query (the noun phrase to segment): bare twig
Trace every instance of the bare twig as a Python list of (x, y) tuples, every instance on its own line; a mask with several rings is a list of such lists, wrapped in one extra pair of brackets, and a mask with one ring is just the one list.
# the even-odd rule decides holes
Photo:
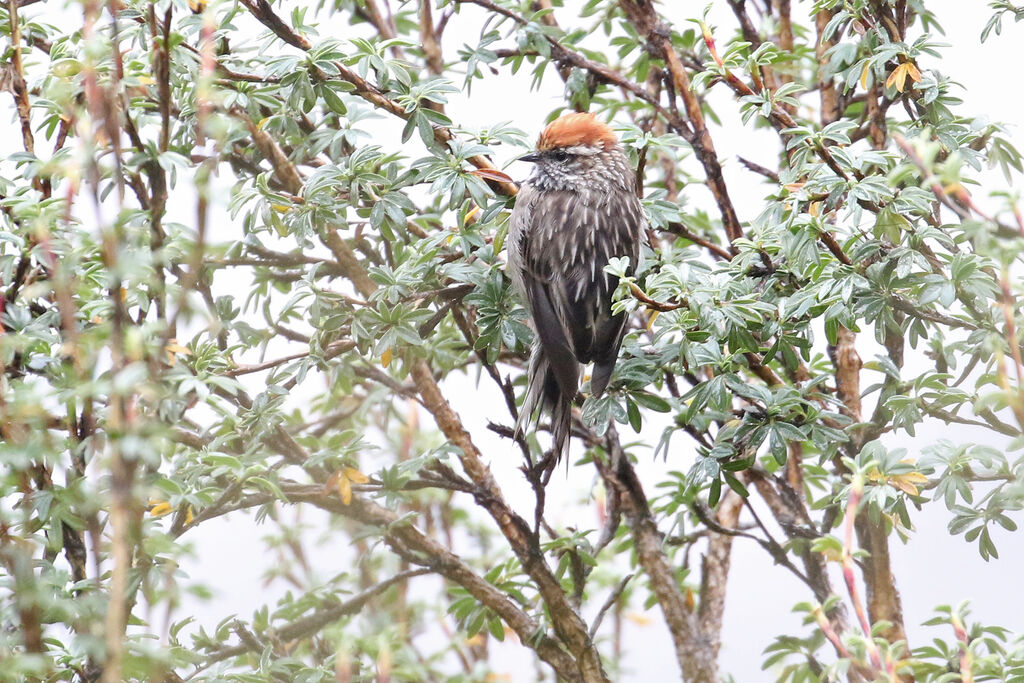
[(651, 48), (663, 59), (672, 78), (677, 96), (682, 97), (690, 128), (676, 130), (691, 143), (695, 154), (704, 168), (708, 184), (721, 214), (725, 231), (730, 243), (742, 237), (744, 233), (725, 183), (720, 162), (708, 129), (705, 123), (701, 104), (691, 86), (689, 76), (678, 55), (652, 3), (635, 0), (619, 0), (619, 4), (626, 14), (627, 18), (646, 39)]
[(718, 648), (709, 648), (709, 638), (718, 639), (721, 633), (704, 632), (696, 614), (690, 609), (664, 551), (662, 537), (649, 507), (646, 496), (627, 455), (623, 451), (613, 424), (608, 429), (603, 441), (611, 463), (605, 464), (598, 458), (593, 459), (608, 489), (609, 496), (617, 496), (619, 505), (631, 527), (638, 560), (648, 577), (651, 589), (657, 600), (673, 640), (677, 661), (686, 680), (705, 681), (716, 681), (718, 666), (713, 652)]
[[(317, 633), (330, 624), (344, 617), (356, 614), (372, 599), (383, 593), (395, 585), (432, 572), (431, 568), (419, 568), (401, 572), (377, 584), (338, 604), (326, 605), (309, 615), (294, 621), (282, 627), (273, 629), (270, 634), (271, 639), (283, 642), (288, 642), (303, 639)], [(218, 649), (206, 655), (197, 671), (207, 668), (213, 664), (249, 652), (261, 652), (264, 644), (253, 637), (250, 631), (244, 635), (239, 633), (241, 644)]]
[(665, 226), (664, 230), (689, 240), (705, 248), (717, 257), (726, 260), (730, 260), (733, 254), (728, 250), (700, 236), (693, 232), (681, 223), (671, 223)]
[(591, 625), (589, 632), (591, 638), (594, 638), (600, 626), (607, 611), (614, 606), (621, 596), (628, 584), (635, 575), (631, 573), (622, 579), (613, 591), (609, 595), (605, 602), (599, 610)]
[(9, 73), (11, 91), (15, 101), (17, 112), (21, 126), (22, 138), (24, 149), (30, 154), (34, 154), (34, 140), (31, 121), (31, 106), (24, 76), (24, 69), (22, 61), (22, 43), (20, 21), (18, 16), (19, 0), (8, 0), (8, 6), (11, 48), (11, 65)]

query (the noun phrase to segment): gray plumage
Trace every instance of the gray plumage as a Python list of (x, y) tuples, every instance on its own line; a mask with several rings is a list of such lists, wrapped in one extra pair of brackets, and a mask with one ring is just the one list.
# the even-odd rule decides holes
[(592, 396), (600, 396), (608, 385), (625, 331), (626, 316), (611, 314), (611, 297), (618, 279), (603, 272), (611, 257), (628, 257), (635, 268), (646, 223), (636, 192), (636, 178), (627, 158), (606, 126), (587, 120), (604, 132), (604, 138), (562, 146), (542, 135), (538, 152), (523, 158), (536, 164), (530, 179), (521, 186), (512, 215), (508, 245), (509, 275), (529, 309), (536, 335), (528, 370), (528, 388), (516, 427), (518, 434), (538, 409), (550, 415), (554, 452), (560, 459), (568, 450), (572, 404), (579, 390), (580, 364), (594, 363), (590, 387)]

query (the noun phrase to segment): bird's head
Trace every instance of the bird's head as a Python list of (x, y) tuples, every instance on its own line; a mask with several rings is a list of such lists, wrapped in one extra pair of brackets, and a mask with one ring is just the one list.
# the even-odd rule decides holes
[(584, 181), (614, 181), (628, 171), (628, 164), (618, 144), (618, 139), (610, 127), (590, 113), (571, 113), (563, 116), (550, 123), (539, 136), (535, 151), (519, 158), (519, 160), (537, 164), (530, 182), (555, 189), (559, 189)]

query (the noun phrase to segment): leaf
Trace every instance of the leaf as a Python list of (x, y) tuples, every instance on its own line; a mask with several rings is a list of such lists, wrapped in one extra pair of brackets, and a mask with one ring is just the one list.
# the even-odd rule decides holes
[(664, 399), (658, 396), (644, 392), (638, 392), (630, 396), (638, 404), (643, 407), (656, 412), (665, 413), (671, 411), (671, 405)]
[(911, 231), (912, 227), (908, 220), (890, 207), (886, 206), (878, 214), (873, 230), (875, 237), (880, 238), (885, 238), (895, 245), (900, 243), (902, 233)]
[(723, 475), (730, 488), (736, 493), (745, 498), (749, 498), (749, 493), (748, 491), (741, 481), (728, 471), (723, 471)]
[(352, 500), (352, 494), (351, 483), (347, 476), (341, 474), (337, 479), (336, 487), (342, 502), (345, 505), (349, 505)]
[(173, 511), (173, 508), (169, 502), (165, 501), (151, 501), (152, 506), (149, 511), (150, 515), (153, 517), (160, 517), (168, 514)]
[(326, 103), (331, 110), (340, 115), (345, 115), (347, 112), (347, 107), (341, 99), (333, 89), (329, 87), (323, 87), (320, 91), (320, 93)]
[(370, 478), (356, 468), (348, 467), (343, 470), (344, 477), (348, 479), (351, 482), (357, 484), (365, 484), (369, 482)]
[(660, 311), (656, 310), (647, 309), (649, 313), (649, 318), (646, 327), (648, 331), (652, 329), (655, 321), (658, 317), (660, 315)]
[(638, 408), (635, 402), (627, 398), (626, 403), (628, 421), (630, 425), (636, 433), (640, 433), (642, 426), (642, 418)]
[(171, 338), (165, 347), (165, 351), (167, 354), (168, 364), (173, 365), (175, 361), (175, 355), (181, 355), (188, 356), (192, 355), (191, 350), (187, 347), (180, 345), (175, 338)]
[(628, 612), (625, 616), (627, 620), (638, 626), (643, 627), (649, 626), (653, 623), (652, 619), (644, 613), (636, 612)]
[(488, 623), (488, 630), (494, 638), (500, 642), (504, 641), (505, 633), (504, 625), (500, 618), (496, 618), (490, 619)]
[(920, 82), (922, 79), (921, 73), (913, 63), (908, 61), (901, 63), (895, 68), (886, 81), (885, 87), (894, 87), (900, 93), (904, 92), (906, 85), (906, 80), (908, 77), (915, 82)]
[(471, 174), (484, 179), (498, 182), (514, 184), (514, 180), (508, 175), (496, 169), (485, 169), (474, 169), (470, 172)]
[(918, 484), (926, 484), (929, 480), (922, 474), (917, 471), (888, 477), (888, 482), (895, 487), (908, 494), (915, 496), (919, 495)]
[(711, 484), (708, 497), (708, 505), (713, 508), (718, 504), (721, 494), (722, 483), (721, 479), (715, 479)]

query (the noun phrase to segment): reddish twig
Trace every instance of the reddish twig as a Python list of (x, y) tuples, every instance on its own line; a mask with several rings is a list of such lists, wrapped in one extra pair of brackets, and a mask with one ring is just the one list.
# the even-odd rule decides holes
[(843, 575), (851, 602), (852, 603), (865, 639), (867, 650), (873, 666), (878, 670), (883, 669), (878, 648), (873, 639), (871, 627), (863, 602), (860, 597), (854, 572), (853, 554), (855, 523), (859, 505), (863, 492), (864, 481), (858, 476), (854, 476), (851, 487), (846, 512), (844, 540), (841, 559)]

